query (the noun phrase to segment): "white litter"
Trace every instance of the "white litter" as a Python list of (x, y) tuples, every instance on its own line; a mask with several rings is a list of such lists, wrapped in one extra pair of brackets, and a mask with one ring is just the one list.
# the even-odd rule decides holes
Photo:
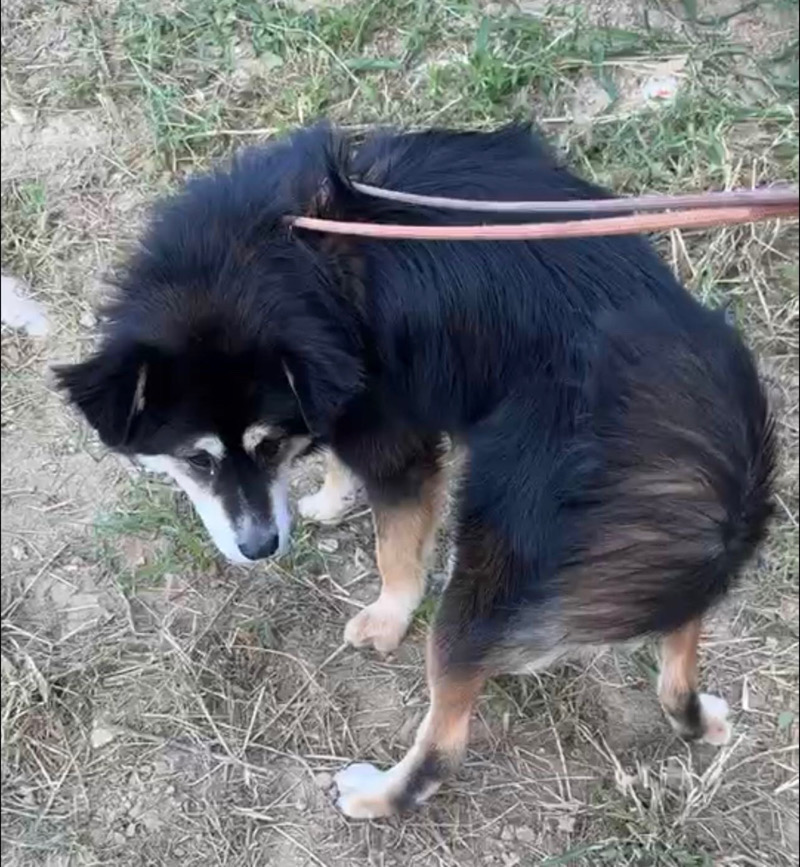
[(679, 86), (679, 81), (677, 77), (672, 75), (660, 77), (653, 77), (647, 80), (642, 89), (642, 93), (646, 102), (662, 102), (674, 99), (677, 93)]
[(13, 328), (23, 331), (32, 336), (43, 337), (48, 333), (49, 328), (46, 316), (40, 304), (25, 296), (26, 287), (22, 281), (12, 276), (2, 275), (2, 292), (0, 317), (3, 323)]

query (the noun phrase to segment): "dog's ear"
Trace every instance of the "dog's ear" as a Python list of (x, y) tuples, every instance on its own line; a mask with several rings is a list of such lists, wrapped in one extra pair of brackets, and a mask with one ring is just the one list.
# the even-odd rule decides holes
[(112, 448), (123, 448), (128, 441), (132, 425), (137, 415), (144, 409), (147, 378), (147, 366), (143, 348), (135, 345), (125, 347), (109, 346), (79, 364), (58, 366), (54, 370), (58, 387), (66, 392), (68, 398), (83, 414), (91, 426), (96, 430), (105, 444)]
[(320, 364), (319, 360), (312, 366), (306, 362), (291, 358), (282, 360), (283, 369), (289, 384), (297, 400), (300, 412), (310, 433), (314, 435), (326, 435), (346, 404), (361, 388), (363, 376), (361, 366), (357, 360), (342, 353), (336, 364), (329, 366)]

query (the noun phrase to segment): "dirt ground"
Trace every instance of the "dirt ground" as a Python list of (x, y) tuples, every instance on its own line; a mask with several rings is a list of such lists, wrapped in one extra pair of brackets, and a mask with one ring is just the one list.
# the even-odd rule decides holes
[[(403, 754), (426, 705), (421, 646), (433, 603), (424, 604), (403, 647), (389, 658), (341, 646), (344, 621), (378, 590), (367, 510), (334, 527), (296, 526), (292, 554), (279, 563), (247, 572), (220, 562), (181, 496), (107, 454), (51, 389), (49, 366), (88, 353), (105, 279), (136, 236), (151, 200), (235, 149), (322, 114), (352, 126), (383, 121), (485, 126), (532, 113), (575, 168), (624, 192), (707, 188), (797, 180), (797, 3), (585, 3), (581, 9), (545, 3), (375, 2), (281, 4), (216, 0), (42, 2), (8, 0), (3, 4), (2, 147), (3, 247), (2, 420), (2, 863), (56, 867), (99, 865), (463, 865), (781, 865), (798, 863), (798, 262), (796, 226), (785, 223), (662, 237), (659, 248), (691, 289), (710, 304), (727, 306), (757, 352), (776, 407), (783, 452), (778, 511), (769, 543), (738, 588), (708, 623), (702, 647), (704, 687), (729, 701), (736, 733), (727, 747), (689, 746), (674, 737), (656, 705), (653, 648), (605, 654), (540, 675), (492, 682), (479, 704), (465, 767), (423, 811), (402, 818), (368, 823), (347, 822), (332, 806), (331, 775), (353, 757), (386, 766)], [(319, 481), (318, 465), (297, 469), (298, 491)], [(434, 596), (443, 553), (431, 576)], [(19, 296), (41, 305), (32, 315)]]

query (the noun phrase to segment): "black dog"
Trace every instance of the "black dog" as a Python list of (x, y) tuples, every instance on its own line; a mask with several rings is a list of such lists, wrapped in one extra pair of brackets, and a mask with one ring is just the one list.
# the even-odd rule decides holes
[[(427, 648), (431, 707), (408, 756), (385, 774), (368, 765), (352, 765), (337, 776), (340, 809), (352, 817), (376, 817), (418, 803), (432, 793), (465, 749), (471, 707), (488, 676), (543, 665), (571, 647), (662, 634), (661, 703), (679, 733), (720, 743), (729, 735), (723, 700), (698, 694), (696, 656), (701, 617), (726, 590), (763, 536), (770, 511), (775, 442), (768, 409), (751, 357), (721, 314), (705, 310), (681, 288), (647, 243), (638, 237), (520, 242), (412, 242), (343, 240), (288, 228), (286, 215), (306, 214), (360, 221), (434, 224), (474, 222), (474, 215), (398, 205), (361, 196), (349, 184), (349, 178), (415, 193), (504, 200), (581, 199), (605, 195), (559, 166), (524, 127), (486, 133), (376, 134), (359, 146), (319, 126), (236, 158), (231, 170), (196, 179), (159, 211), (123, 279), (100, 351), (86, 362), (60, 370), (60, 382), (106, 443), (171, 473), (191, 496), (222, 552), (238, 560), (273, 555), (289, 530), (282, 469), (313, 443), (325, 444), (366, 488), (375, 518), (382, 595), (347, 625), (347, 640), (388, 650), (399, 642), (423, 593), (425, 553), (431, 546), (444, 489), (443, 434), (467, 455), (457, 487), (455, 555)], [(334, 474), (307, 513), (334, 512), (353, 486), (334, 464)]]

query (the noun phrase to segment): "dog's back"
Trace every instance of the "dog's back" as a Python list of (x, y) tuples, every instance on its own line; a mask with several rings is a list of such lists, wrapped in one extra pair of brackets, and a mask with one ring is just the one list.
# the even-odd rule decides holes
[[(564, 630), (572, 640), (622, 640), (648, 632), (668, 632), (704, 612), (724, 591), (766, 532), (776, 448), (769, 412), (752, 357), (722, 314), (706, 310), (683, 289), (644, 239), (631, 236), (532, 243), (366, 245), (366, 262), (383, 276), (390, 300), (382, 304), (380, 280), (369, 282), (382, 323), (383, 357), (403, 376), (393, 383), (393, 395), (407, 393), (417, 412), (433, 418), (459, 412), (465, 443), (480, 459), (463, 485), (462, 546), (492, 550), (496, 562), (513, 563), (492, 615), (508, 638), (508, 613), (558, 596)], [(478, 198), (575, 199), (608, 195), (562, 168), (526, 130), (515, 128), (492, 134), (427, 133), (378, 137), (364, 145), (350, 170), (365, 180), (413, 192)], [(415, 209), (345, 196), (345, 206), (378, 221), (474, 222), (475, 214)], [(481, 215), (493, 223), (515, 219), (514, 215)], [(493, 538), (475, 527), (488, 522)]]

